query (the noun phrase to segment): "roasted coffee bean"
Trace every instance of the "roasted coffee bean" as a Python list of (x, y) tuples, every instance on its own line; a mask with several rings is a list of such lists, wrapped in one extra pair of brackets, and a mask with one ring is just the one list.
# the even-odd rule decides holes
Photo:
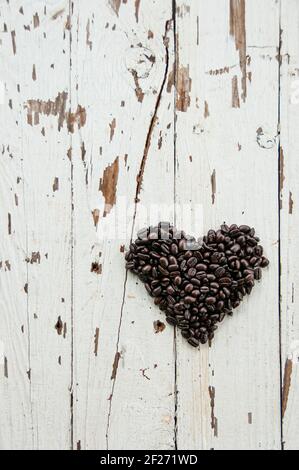
[(219, 284), (222, 286), (230, 286), (232, 284), (232, 280), (228, 277), (223, 277), (219, 279)]
[(196, 266), (198, 260), (197, 259), (196, 257), (190, 257), (187, 262), (187, 266), (193, 268), (191, 267), (195, 267), (195, 264)]
[(152, 293), (155, 297), (159, 296), (162, 292), (162, 288), (160, 287), (156, 287), (152, 292)]
[(164, 268), (167, 268), (169, 263), (168, 264), (168, 259), (165, 257), (161, 257), (159, 261), (160, 265)]
[(189, 310), (185, 310), (184, 315), (185, 320), (188, 320), (188, 322), (191, 318), (191, 312)]
[(255, 268), (254, 273), (254, 277), (256, 280), (260, 280), (262, 277), (262, 272), (261, 268), (257, 267), (259, 268)]
[(166, 290), (169, 295), (173, 295), (175, 292), (174, 288), (172, 286), (168, 286)]
[(177, 244), (173, 243), (172, 242), (170, 249), (171, 253), (176, 256), (177, 255), (179, 250), (178, 251), (178, 247)]
[(203, 272), (207, 270), (207, 265), (202, 263), (198, 263), (200, 264), (196, 264), (196, 270), (199, 271)]
[(195, 337), (191, 337), (187, 340), (190, 345), (194, 347), (198, 347), (199, 346), (199, 342)]
[(142, 269), (142, 273), (144, 274), (148, 274), (150, 273), (152, 269), (151, 265), (145, 265)]
[(182, 336), (187, 339), (190, 337), (190, 333), (188, 329), (183, 329), (181, 332)]
[(185, 292), (189, 293), (192, 292), (192, 291), (194, 288), (193, 284), (189, 283), (185, 286)]
[(239, 225), (239, 230), (244, 233), (247, 234), (249, 231), (250, 233), (250, 227), (246, 225), (241, 225), (240, 227)]
[(164, 268), (160, 265), (158, 267), (158, 271), (160, 271), (161, 275), (162, 273), (164, 277), (165, 276), (169, 275), (169, 274), (168, 270)]
[(178, 265), (172, 264), (167, 267), (169, 268), (167, 268), (169, 272), (174, 272), (178, 270)]
[(177, 320), (174, 318), (170, 316), (166, 316), (166, 321), (170, 324), (175, 326), (176, 324), (177, 326)]
[(226, 271), (224, 267), (218, 267), (215, 271), (215, 275), (218, 279), (219, 278), (223, 277), (226, 273)]
[(175, 285), (178, 286), (181, 284), (182, 280), (180, 276), (176, 276), (174, 280)]
[(186, 296), (184, 299), (185, 303), (187, 304), (191, 304), (195, 302), (196, 302), (196, 298), (192, 296)]
[(197, 271), (196, 270), (195, 268), (190, 268), (188, 271), (188, 277), (191, 278), (195, 276)]

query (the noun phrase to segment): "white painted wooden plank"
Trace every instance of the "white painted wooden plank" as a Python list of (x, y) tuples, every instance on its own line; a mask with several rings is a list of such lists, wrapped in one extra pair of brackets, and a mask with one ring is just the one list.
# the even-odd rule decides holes
[[(3, 151), (1, 161), (1, 225), (3, 233), (1, 240), (1, 332), (7, 366), (5, 374), (1, 376), (1, 447), (15, 449), (53, 449), (70, 448), (70, 374), (71, 344), (69, 331), (71, 306), (70, 261), (71, 202), (70, 163), (67, 157), (68, 140), (66, 121), (68, 104), (69, 66), (69, 42), (66, 27), (68, 12), (68, 1), (37, 2), (15, 2), (1, 2), (1, 69), (0, 78), (5, 84), (4, 102), (1, 106), (1, 143)], [(61, 334), (54, 328), (59, 317), (61, 321)], [(7, 232), (8, 214), (10, 214), (9, 233)], [(9, 271), (5, 259), (11, 264)]]
[(246, 2), (246, 9), (244, 1), (221, 2), (215, 1), (207, 2), (177, 1), (177, 104), (176, 145), (177, 163), (176, 197), (178, 208), (183, 201), (203, 205), (203, 229), (215, 228), (225, 221), (229, 223), (248, 223), (256, 228), (271, 264), (264, 274), (261, 285), (256, 286), (250, 298), (246, 299), (231, 319), (226, 319), (217, 332), (211, 347), (203, 346), (200, 351), (192, 350), (179, 336), (177, 347), (178, 428), (177, 432), (178, 448), (221, 449), (280, 449), (279, 319), (278, 312), (278, 206), (277, 202), (278, 152), (276, 139), (278, 119), (278, 62), (276, 58), (279, 38), (279, 4), (273, 0)]
[(298, 287), (299, 283), (298, 270), (298, 254), (299, 232), (298, 207), (299, 193), (297, 177), (299, 171), (298, 154), (299, 148), (298, 139), (299, 117), (299, 38), (298, 34), (299, 22), (299, 2), (282, 0), (281, 7), (281, 132), (280, 184), (281, 212), (280, 218), (281, 226), (280, 234), (281, 238), (281, 319), (282, 347), (282, 404), (284, 449), (299, 450), (299, 437), (298, 433), (299, 423), (299, 396), (298, 392), (299, 384), (299, 332), (298, 309)]
[[(168, 327), (161, 333), (155, 334), (152, 323), (161, 316), (144, 289), (133, 276), (125, 273), (123, 247), (138, 228), (148, 222), (146, 211), (163, 203), (173, 209), (173, 94), (166, 94), (166, 47), (173, 56), (172, 30), (166, 31), (166, 25), (172, 14), (171, 1), (158, 2), (141, 0), (141, 2), (74, 2), (72, 21), (72, 103), (75, 108), (80, 104), (86, 111), (86, 122), (73, 139), (74, 232), (75, 236), (74, 271), (74, 446), (83, 449), (133, 449), (166, 449), (174, 447), (174, 375), (173, 330)], [(113, 233), (113, 225), (124, 221), (127, 237)], [(134, 204), (138, 184), (136, 180), (139, 172), (141, 176), (139, 202)], [(127, 220), (127, 211), (136, 209), (136, 221)], [(157, 220), (154, 213), (151, 220), (154, 224)]]

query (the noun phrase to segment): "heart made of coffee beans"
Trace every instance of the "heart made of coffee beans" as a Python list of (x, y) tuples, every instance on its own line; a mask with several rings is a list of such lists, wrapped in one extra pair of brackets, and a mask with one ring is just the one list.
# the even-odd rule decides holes
[(260, 244), (254, 229), (246, 225), (238, 226), (234, 224), (230, 226), (224, 224), (216, 231), (210, 229), (200, 242), (179, 230), (167, 222), (160, 222), (157, 226), (144, 229), (138, 232), (136, 241), (130, 244), (129, 250), (126, 254), (126, 268), (136, 274), (145, 285), (146, 290), (154, 299), (155, 304), (166, 313), (166, 319), (168, 323), (181, 329), (183, 337), (194, 347), (212, 340), (218, 323), (223, 321), (225, 315), (232, 315), (234, 309), (238, 307), (246, 294), (250, 294), (256, 280), (260, 280), (262, 276), (262, 269), (269, 265), (269, 260), (263, 256), (263, 248)]

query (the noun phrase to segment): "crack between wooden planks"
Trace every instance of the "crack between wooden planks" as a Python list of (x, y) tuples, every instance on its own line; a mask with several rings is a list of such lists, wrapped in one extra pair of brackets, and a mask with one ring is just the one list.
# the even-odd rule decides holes
[(282, 189), (281, 173), (282, 170), (281, 165), (281, 131), (281, 65), (282, 39), (281, 16), (282, 11), (281, 8), (281, 0), (279, 2), (279, 19), (278, 58), (279, 56), (278, 65), (278, 108), (277, 112), (278, 130), (277, 129), (278, 137), (278, 174), (277, 178), (278, 184), (278, 194), (277, 198), (278, 204), (278, 304), (279, 326), (279, 362), (280, 384), (280, 441), (281, 449), (284, 450), (283, 413), (284, 415), (283, 406), (283, 381), (282, 376), (283, 372), (282, 359), (282, 325), (281, 302), (281, 296), (282, 292), (281, 283), (281, 278), (282, 274), (281, 269), (281, 211), (280, 207), (281, 203), (281, 193)]
[[(31, 379), (31, 342), (30, 327), (29, 306), (29, 302), (30, 288), (27, 287), (26, 300), (26, 312), (27, 334), (27, 343), (28, 341), (27, 349), (28, 371), (26, 371), (29, 381), (29, 389), (30, 411), (31, 429), (32, 449), (34, 449), (35, 440), (34, 437), (33, 414), (32, 386)], [(26, 213), (25, 181), (24, 176), (23, 162), (21, 162), (22, 174), (23, 198), (24, 202), (23, 203), (24, 212), (25, 216), (25, 220), (27, 220)], [(25, 238), (26, 256), (28, 256), (28, 226), (26, 221), (25, 230)], [(26, 263), (26, 285), (29, 286), (29, 263)]]
[[(177, 92), (177, 80), (178, 58), (177, 30), (176, 25), (176, 0), (172, 0), (172, 12), (173, 30), (174, 52), (174, 84), (173, 107), (173, 121), (174, 131), (173, 154), (174, 177), (173, 184), (173, 193), (174, 215), (174, 225), (176, 225), (176, 177), (177, 155), (176, 141), (177, 139), (176, 128), (177, 112), (176, 114)], [(178, 450), (178, 405), (177, 373), (177, 329), (175, 326), (174, 331), (174, 335), (173, 339), (174, 343), (174, 444), (175, 450)]]
[[(118, 350), (119, 346), (120, 334), (121, 327), (125, 300), (126, 290), (128, 275), (128, 271), (126, 271), (123, 288), (123, 293), (121, 307), (120, 316), (117, 335), (116, 349), (113, 366), (111, 380), (113, 380), (111, 391), (109, 399), (109, 404), (107, 420), (106, 429), (106, 450), (109, 450), (109, 439), (110, 421), (112, 410), (112, 404), (117, 375), (117, 370), (120, 354)], [(118, 356), (117, 362), (115, 361)]]
[[(71, 153), (70, 166), (71, 202), (70, 200), (71, 206), (71, 277), (70, 281), (71, 299), (71, 349), (70, 353), (71, 357), (70, 386), (70, 450), (74, 450), (74, 393), (73, 389), (74, 385), (74, 170), (73, 157)], [(69, 0), (68, 11), (68, 22), (70, 23), (69, 32), (69, 108), (72, 109), (72, 20), (71, 22), (73, 5), (72, 0)], [(69, 148), (72, 152), (73, 139), (69, 129), (68, 131), (69, 137)]]
[[(135, 202), (130, 240), (132, 241), (135, 226), (137, 211), (137, 205), (139, 201), (139, 196), (142, 184), (147, 158), (151, 144), (152, 135), (156, 124), (158, 111), (168, 75), (169, 65), (169, 40), (167, 36), (171, 26), (172, 20), (166, 20), (163, 38), (163, 42), (165, 47), (165, 68), (159, 92), (156, 101), (152, 118), (151, 118), (150, 123), (146, 137), (143, 153), (143, 155), (136, 180), (137, 182), (134, 202)], [(115, 371), (113, 367), (113, 371), (111, 379), (113, 381), (109, 401), (106, 429), (106, 449), (109, 450), (109, 438), (110, 422), (112, 410), (112, 405), (114, 392), (117, 376), (117, 366)], [(120, 354), (118, 350), (119, 346), (120, 333), (122, 322), (125, 299), (128, 276), (128, 272), (126, 271), (123, 287), (123, 292), (118, 329), (116, 347), (115, 358)]]
[(164, 74), (158, 95), (156, 101), (152, 118), (151, 117), (150, 123), (146, 137), (143, 153), (138, 173), (136, 180), (137, 180), (135, 199), (135, 207), (134, 218), (136, 215), (136, 206), (139, 201), (139, 196), (141, 189), (147, 159), (149, 151), (151, 144), (151, 140), (154, 129), (156, 124), (158, 111), (165, 86), (168, 74), (169, 64), (169, 48), (168, 44), (169, 40), (167, 36), (171, 26), (172, 20), (167, 20), (165, 26), (165, 31), (163, 37), (163, 41), (165, 48), (165, 67)]

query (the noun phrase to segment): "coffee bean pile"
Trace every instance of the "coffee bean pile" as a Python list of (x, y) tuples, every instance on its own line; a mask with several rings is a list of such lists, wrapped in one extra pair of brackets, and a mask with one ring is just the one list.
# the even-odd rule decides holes
[(238, 226), (234, 224), (229, 226), (224, 224), (216, 231), (210, 229), (200, 242), (166, 222), (161, 222), (155, 227), (149, 227), (138, 232), (136, 241), (130, 244), (130, 248), (125, 257), (127, 269), (136, 274), (145, 285), (146, 290), (154, 299), (155, 304), (166, 313), (166, 319), (168, 323), (181, 329), (182, 336), (194, 347), (212, 340), (218, 323), (223, 321), (226, 315), (232, 315), (233, 309), (238, 307), (246, 294), (250, 294), (256, 280), (260, 280), (262, 276), (262, 269), (269, 265), (269, 261), (263, 255), (263, 248), (259, 243), (259, 239), (255, 234), (255, 229), (245, 225)]

